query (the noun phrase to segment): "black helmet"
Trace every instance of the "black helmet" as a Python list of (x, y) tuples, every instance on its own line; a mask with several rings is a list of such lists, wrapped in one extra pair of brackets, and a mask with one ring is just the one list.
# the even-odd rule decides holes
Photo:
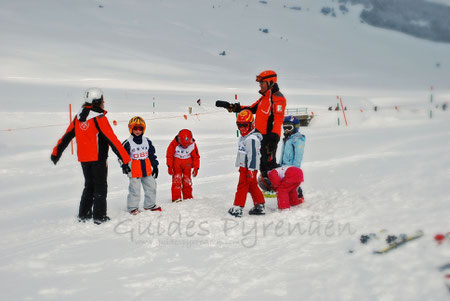
[(268, 177), (264, 177), (260, 174), (258, 177), (258, 185), (262, 191), (271, 191), (272, 189), (272, 185)]

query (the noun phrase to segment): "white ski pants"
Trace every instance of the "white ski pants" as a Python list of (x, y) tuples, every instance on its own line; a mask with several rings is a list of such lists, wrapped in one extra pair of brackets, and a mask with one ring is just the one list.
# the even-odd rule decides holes
[(140, 197), (141, 191), (141, 183), (144, 191), (144, 208), (149, 208), (153, 207), (156, 203), (156, 191), (157, 185), (155, 180), (152, 175), (147, 177), (137, 178), (129, 178), (130, 182), (129, 183), (129, 193), (127, 199), (127, 208), (129, 212), (135, 209), (139, 208)]

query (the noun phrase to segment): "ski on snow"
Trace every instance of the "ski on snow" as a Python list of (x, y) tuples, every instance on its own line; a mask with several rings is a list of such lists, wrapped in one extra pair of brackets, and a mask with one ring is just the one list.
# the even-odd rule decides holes
[(377, 254), (384, 254), (396, 248), (405, 244), (410, 241), (417, 239), (423, 236), (424, 232), (420, 230), (415, 233), (416, 234), (408, 235), (400, 235), (397, 239), (392, 242), (385, 248), (378, 250), (376, 250), (372, 253)]

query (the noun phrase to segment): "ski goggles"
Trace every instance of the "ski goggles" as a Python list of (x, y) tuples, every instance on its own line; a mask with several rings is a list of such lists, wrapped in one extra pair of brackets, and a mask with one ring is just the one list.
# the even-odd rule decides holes
[(142, 126), (136, 126), (132, 128), (134, 129), (133, 130), (143, 131), (144, 129), (144, 127)]
[(238, 128), (246, 128), (251, 124), (248, 123), (236, 123)]
[(292, 124), (283, 124), (283, 130), (286, 131), (293, 131), (294, 129), (294, 125)]

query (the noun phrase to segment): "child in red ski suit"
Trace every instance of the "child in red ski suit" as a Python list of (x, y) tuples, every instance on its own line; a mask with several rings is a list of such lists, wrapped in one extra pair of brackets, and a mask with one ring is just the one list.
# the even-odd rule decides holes
[(265, 200), (263, 195), (258, 186), (257, 177), (257, 173), (260, 166), (261, 155), (260, 150), (262, 135), (255, 130), (253, 113), (249, 110), (243, 110), (238, 114), (236, 123), (241, 135), (238, 144), (238, 152), (236, 160), (236, 167), (239, 167), (239, 181), (233, 207), (229, 209), (228, 213), (236, 217), (242, 217), (244, 207), (246, 202), (247, 194), (250, 193), (253, 200), (254, 206), (249, 212), (250, 215), (265, 215)]
[(196, 177), (198, 173), (200, 162), (200, 157), (199, 152), (191, 131), (187, 129), (182, 129), (167, 148), (166, 157), (169, 175), (172, 175), (172, 186), (171, 190), (172, 194), (172, 202), (180, 202), (187, 199), (192, 199), (192, 187), (191, 172), (193, 177)]
[(297, 189), (303, 181), (303, 173), (301, 169), (297, 167), (293, 166), (283, 166), (272, 170), (268, 171), (268, 177), (271, 184), (273, 190), (277, 192), (277, 201), (279, 209), (288, 209), (292, 206), (296, 206), (300, 204), (300, 199), (298, 198), (298, 194)]

